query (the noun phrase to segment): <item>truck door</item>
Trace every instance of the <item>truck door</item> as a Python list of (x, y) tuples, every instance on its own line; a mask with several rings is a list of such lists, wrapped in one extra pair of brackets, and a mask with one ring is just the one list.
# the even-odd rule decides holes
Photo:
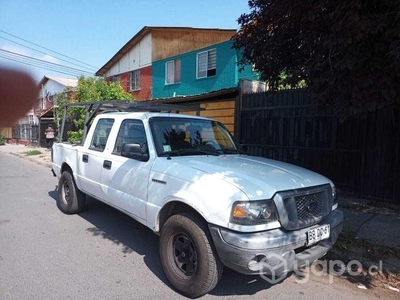
[(144, 222), (146, 219), (146, 208), (148, 183), (151, 166), (151, 161), (145, 162), (121, 156), (121, 151), (123, 144), (140, 144), (142, 148), (147, 150), (147, 141), (144, 126), (141, 120), (127, 119), (121, 123), (111, 155), (106, 159), (108, 160), (107, 167), (103, 166), (101, 178), (102, 182), (102, 187), (105, 199), (108, 202), (127, 212), (140, 221)]
[(82, 189), (84, 192), (101, 200), (103, 199), (102, 191), (100, 183), (101, 183), (101, 174), (105, 158), (105, 154), (104, 152), (111, 128), (114, 122), (114, 119), (104, 118), (106, 119), (99, 119), (94, 130), (91, 141), (87, 148), (79, 154), (80, 178)]

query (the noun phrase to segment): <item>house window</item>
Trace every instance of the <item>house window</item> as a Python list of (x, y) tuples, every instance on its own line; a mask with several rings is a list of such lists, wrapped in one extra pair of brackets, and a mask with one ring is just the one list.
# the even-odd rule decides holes
[(197, 54), (197, 78), (203, 78), (212, 76), (216, 75), (216, 49), (212, 49), (207, 51), (201, 52)]
[(135, 70), (130, 72), (129, 75), (130, 79), (129, 87), (130, 85), (130, 91), (135, 91), (140, 90), (141, 86), (140, 85), (140, 68), (139, 70)]
[(170, 84), (179, 83), (181, 79), (181, 59), (177, 59), (173, 60), (166, 62), (166, 84)]

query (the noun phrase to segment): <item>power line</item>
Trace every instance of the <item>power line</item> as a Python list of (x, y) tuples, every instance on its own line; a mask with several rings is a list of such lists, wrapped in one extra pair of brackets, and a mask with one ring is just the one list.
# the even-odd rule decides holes
[(2, 49), (0, 49), (0, 53), (1, 53), (4, 55), (21, 58), (26, 61), (32, 61), (36, 62), (40, 64), (47, 64), (55, 67), (56, 68), (68, 69), (69, 70), (92, 75), (94, 73), (83, 70), (70, 67), (54, 63), (39, 59), (24, 55), (20, 54), (10, 51)]
[(89, 70), (92, 73), (94, 68), (90, 68), (74, 63), (71, 62), (63, 59), (54, 57), (45, 52), (32, 48), (17, 42), (11, 40), (1, 36), (0, 37), (1, 38), (8, 41), (24, 47), (35, 51), (42, 54), (48, 55), (56, 59), (67, 63), (73, 65)]
[(52, 52), (57, 54), (61, 56), (69, 59), (75, 61), (93, 68), (97, 70), (98, 70), (98, 68), (89, 64), (83, 62), (70, 57), (60, 53), (39, 45), (31, 42), (25, 39), (21, 38), (17, 36), (4, 31), (0, 29), (0, 32), (4, 33), (13, 37), (19, 39), (23, 41), (41, 48)]
[(83, 74), (73, 73), (72, 73), (68, 71), (57, 69), (52, 68), (47, 66), (34, 64), (34, 63), (20, 61), (16, 59), (11, 58), (3, 57), (0, 54), (0, 57), (7, 59), (13, 61), (21, 63), (25, 65), (29, 65), (32, 66), (37, 67), (48, 70), (72, 76), (77, 77), (81, 75)]
[[(57, 72), (58, 73), (74, 76), (78, 77), (77, 76), (77, 74), (71, 74), (71, 73), (58, 70), (54, 70), (54, 69), (43, 66), (39, 66), (26, 62), (22, 63), (25, 65), (28, 65), (41, 68), (44, 69)], [(12, 61), (19, 62), (18, 60), (15, 60), (11, 58), (6, 58), (4, 59), (8, 59)]]
[(89, 76), (93, 76), (94, 74), (90, 72), (70, 67), (38, 59), (27, 56), (6, 50), (0, 49), (0, 57), (11, 60), (17, 62), (29, 65), (38, 67), (57, 72), (77, 76), (84, 75)]

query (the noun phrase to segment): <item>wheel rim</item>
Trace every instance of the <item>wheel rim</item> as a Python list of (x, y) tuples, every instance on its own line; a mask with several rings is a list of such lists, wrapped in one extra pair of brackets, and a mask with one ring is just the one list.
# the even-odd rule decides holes
[(180, 234), (174, 235), (173, 242), (173, 255), (176, 267), (180, 271), (187, 277), (192, 276), (195, 272), (197, 268), (197, 252), (192, 240), (185, 234)]
[(66, 181), (62, 186), (63, 190), (63, 198), (62, 196), (64, 203), (68, 204), (70, 200), (70, 193), (69, 186)]

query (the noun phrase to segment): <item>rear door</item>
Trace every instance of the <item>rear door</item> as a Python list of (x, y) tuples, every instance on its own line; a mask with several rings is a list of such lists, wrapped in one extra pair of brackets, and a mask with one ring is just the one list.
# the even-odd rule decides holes
[(105, 118), (103, 119), (99, 119), (94, 130), (93, 136), (88, 148), (83, 150), (79, 155), (79, 161), (80, 171), (77, 173), (80, 174), (80, 181), (82, 185), (82, 189), (84, 192), (101, 200), (103, 199), (103, 195), (101, 187), (101, 173), (103, 169), (106, 156), (105, 151), (106, 146), (114, 120), (111, 118)]

